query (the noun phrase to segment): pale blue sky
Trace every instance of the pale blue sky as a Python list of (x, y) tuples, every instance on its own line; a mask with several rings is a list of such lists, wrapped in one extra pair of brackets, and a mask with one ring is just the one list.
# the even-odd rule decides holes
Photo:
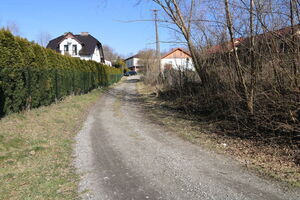
[[(37, 39), (40, 32), (48, 32), (54, 38), (59, 36), (66, 32), (80, 33), (85, 31), (89, 32), (101, 42), (110, 46), (126, 57), (144, 48), (155, 48), (155, 31), (153, 22), (145, 22), (123, 23), (118, 20), (126, 20), (149, 19), (153, 19), (151, 9), (156, 8), (154, 4), (146, 0), (140, 5), (136, 5), (137, 0), (0, 0), (0, 26), (4, 26), (10, 22), (15, 22), (18, 26), (20, 30), (20, 35), (31, 41)], [(160, 28), (160, 34), (161, 40), (172, 40), (172, 35), (169, 30)], [(162, 44), (161, 50), (168, 50), (171, 46)]]

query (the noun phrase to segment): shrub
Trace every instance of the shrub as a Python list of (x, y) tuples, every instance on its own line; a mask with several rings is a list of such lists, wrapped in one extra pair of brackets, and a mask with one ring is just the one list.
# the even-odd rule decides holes
[(121, 69), (114, 68), (92, 61), (86, 61), (61, 55), (53, 50), (44, 48), (23, 38), (13, 36), (9, 31), (2, 29), (0, 32), (0, 116), (11, 113), (21, 111), (25, 109), (34, 108), (44, 105), (48, 105), (55, 101), (71, 94), (81, 94), (86, 93), (100, 86), (107, 86), (119, 81), (122, 75)]

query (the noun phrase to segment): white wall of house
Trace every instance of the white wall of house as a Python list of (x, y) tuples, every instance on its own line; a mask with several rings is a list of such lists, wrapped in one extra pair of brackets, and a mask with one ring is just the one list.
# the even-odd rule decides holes
[(80, 59), (83, 60), (92, 60), (92, 56), (80, 56)]
[(110, 66), (112, 66), (112, 62), (111, 61), (105, 60), (105, 65)]
[(142, 66), (141, 65), (139, 61), (141, 60), (138, 58), (132, 58), (127, 60), (126, 59), (126, 64), (127, 68), (130, 68), (135, 66), (136, 67)]
[(98, 62), (101, 62), (101, 55), (98, 47), (97, 45), (92, 56), (91, 60)]
[[(97, 62), (101, 62), (101, 57), (103, 56), (98, 47), (98, 46), (95, 48), (94, 53), (93, 55), (87, 56), (83, 56), (79, 55), (79, 51), (82, 49), (82, 45), (74, 39), (70, 38), (65, 38), (60, 44), (59, 49), (62, 55), (64, 55), (68, 54), (73, 57), (77, 57), (83, 60), (92, 60)], [(76, 45), (77, 47), (77, 52), (74, 52), (73, 49), (73, 45)], [(68, 47), (68, 51), (66, 53), (65, 49), (65, 45), (69, 46)]]
[[(63, 40), (60, 44), (59, 49), (62, 55), (68, 54), (73, 57), (80, 57), (79, 52), (82, 48), (82, 45), (74, 39), (70, 38), (67, 38)], [(73, 45), (76, 45), (77, 47), (77, 52), (73, 52)], [(69, 46), (68, 47), (68, 52), (65, 51), (65, 45)]]
[(134, 58), (133, 61), (134, 66), (137, 66), (135, 67), (140, 66), (142, 65), (140, 62), (140, 58)]
[[(173, 70), (174, 69), (181, 70), (191, 70), (195, 71), (195, 69), (192, 62), (191, 58), (163, 58), (165, 59), (161, 59), (161, 64), (162, 70), (164, 70), (164, 66), (167, 65), (172, 65)], [(137, 67), (141, 66), (139, 58), (132, 58), (127, 60), (126, 59), (126, 64), (127, 68)]]
[(163, 58), (165, 59), (161, 59), (161, 66), (163, 70), (166, 64), (167, 65), (172, 65), (172, 68), (175, 69), (180, 70), (178, 69), (183, 70), (193, 70), (193, 71), (195, 70), (192, 62), (191, 58)]

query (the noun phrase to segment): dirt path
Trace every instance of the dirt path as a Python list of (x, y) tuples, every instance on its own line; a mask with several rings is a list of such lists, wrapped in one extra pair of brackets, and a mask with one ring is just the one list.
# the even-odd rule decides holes
[(284, 189), (275, 183), (259, 178), (241, 167), (234, 161), (206, 150), (182, 140), (158, 125), (154, 124), (145, 117), (136, 93), (136, 77), (132, 77), (107, 92), (93, 108), (90, 113), (83, 129), (77, 136), (76, 153), (76, 166), (82, 177), (79, 188), (84, 199), (138, 200), (149, 199), (191, 200), (195, 199), (208, 200), (260, 199), (264, 200), (291, 199), (299, 199), (300, 195), (299, 191)]

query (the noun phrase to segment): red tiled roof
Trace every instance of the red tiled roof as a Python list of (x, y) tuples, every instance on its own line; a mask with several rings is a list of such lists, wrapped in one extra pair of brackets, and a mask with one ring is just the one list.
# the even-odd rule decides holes
[(168, 56), (178, 50), (182, 51), (182, 52), (191, 57), (190, 53), (189, 53), (183, 49), (181, 48), (176, 48), (172, 50), (161, 57), (161, 59), (162, 59)]
[[(207, 49), (206, 52), (210, 54), (226, 52), (233, 50), (233, 46), (231, 42), (227, 42), (225, 43), (221, 43), (223, 44), (213, 46)], [(236, 47), (240, 45), (245, 39), (243, 38), (237, 38), (239, 39), (234, 39), (234, 46)]]
[[(231, 42), (227, 42), (217, 45), (211, 47), (206, 50), (206, 53), (211, 54), (228, 52), (233, 50), (233, 46)], [(290, 34), (292, 29), (290, 28), (292, 27), (286, 27), (278, 30), (272, 31), (271, 31), (261, 34), (259, 34), (255, 36), (256, 38), (269, 37), (274, 36), (281, 37), (287, 34)], [(234, 39), (234, 46), (237, 47), (247, 41), (249, 41), (250, 37), (246, 38), (240, 38)], [(300, 24), (294, 26), (295, 30), (300, 30)]]

